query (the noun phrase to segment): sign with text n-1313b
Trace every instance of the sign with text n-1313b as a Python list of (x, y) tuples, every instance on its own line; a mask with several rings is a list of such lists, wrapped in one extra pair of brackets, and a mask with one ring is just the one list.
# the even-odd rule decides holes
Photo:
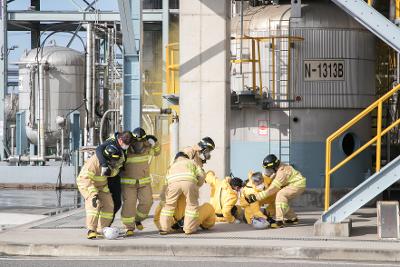
[(345, 60), (325, 59), (317, 59), (315, 60), (304, 60), (304, 81), (343, 81), (345, 78)]

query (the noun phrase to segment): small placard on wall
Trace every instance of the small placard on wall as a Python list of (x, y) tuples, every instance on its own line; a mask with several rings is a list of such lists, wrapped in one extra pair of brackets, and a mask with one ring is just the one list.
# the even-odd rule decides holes
[(267, 136), (268, 134), (268, 128), (267, 121), (265, 120), (259, 120), (258, 123), (258, 135), (263, 136)]

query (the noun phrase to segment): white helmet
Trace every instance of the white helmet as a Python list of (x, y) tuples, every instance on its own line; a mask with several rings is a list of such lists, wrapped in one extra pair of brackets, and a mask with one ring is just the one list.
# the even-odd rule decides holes
[(110, 240), (115, 239), (119, 237), (119, 229), (115, 227), (104, 227), (103, 230), (103, 235), (105, 238)]
[(269, 227), (270, 225), (268, 221), (266, 219), (262, 218), (253, 218), (252, 221), (252, 226), (257, 229), (265, 229)]

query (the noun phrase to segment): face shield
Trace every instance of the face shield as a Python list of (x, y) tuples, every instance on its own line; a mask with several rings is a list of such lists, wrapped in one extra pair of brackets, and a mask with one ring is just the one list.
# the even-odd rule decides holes
[(202, 151), (201, 150), (200, 157), (200, 158), (203, 162), (204, 163), (211, 158), (210, 150), (207, 148), (205, 149)]

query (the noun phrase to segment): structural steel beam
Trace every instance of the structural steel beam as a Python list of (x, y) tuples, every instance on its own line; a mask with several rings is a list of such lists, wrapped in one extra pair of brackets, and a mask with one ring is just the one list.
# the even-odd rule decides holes
[[(120, 12), (104, 11), (95, 12), (72, 11), (9, 11), (8, 14), (8, 20), (12, 22), (13, 21), (22, 21), (24, 22), (29, 21), (52, 22), (60, 21), (81, 22), (109, 22), (120, 21)], [(143, 10), (143, 22), (154, 22), (163, 20), (163, 10)]]
[(125, 130), (131, 130), (141, 125), (141, 71), (140, 56), (142, 51), (141, 47), (142, 43), (141, 41), (142, 37), (142, 1), (138, 0), (118, 0), (121, 19), (121, 30), (123, 35), (124, 59), (124, 90), (123, 88), (124, 98), (123, 125)]
[(6, 132), (5, 103), (5, 97), (7, 90), (7, 70), (8, 62), (7, 57), (8, 59), (7, 30), (7, 1), (1, 1), (0, 24), (0, 159), (3, 160), (5, 159)]

